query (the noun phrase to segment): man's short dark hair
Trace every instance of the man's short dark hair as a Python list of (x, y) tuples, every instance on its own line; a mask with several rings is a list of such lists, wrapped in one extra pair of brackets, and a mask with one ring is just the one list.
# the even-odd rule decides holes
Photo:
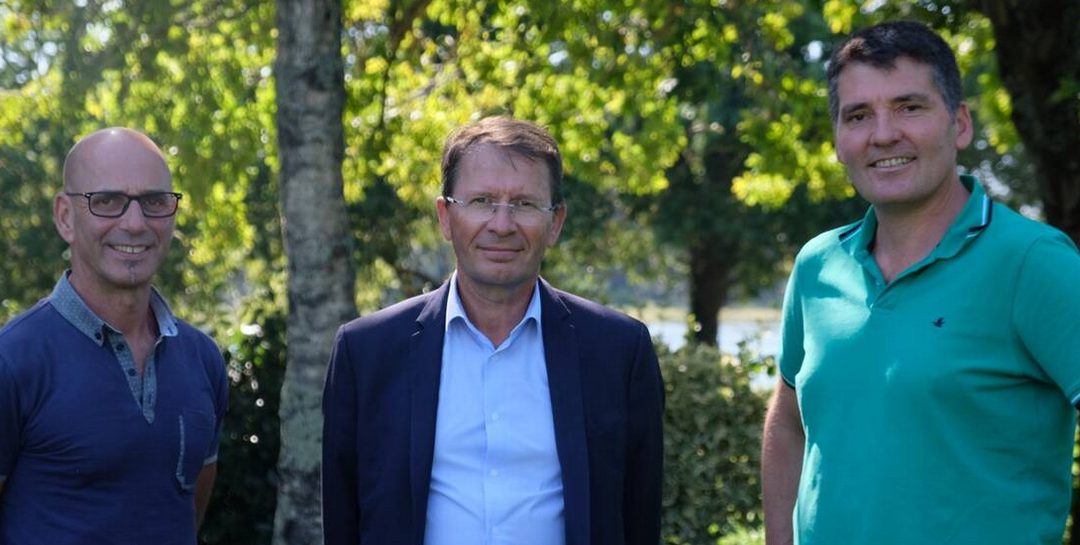
[(442, 196), (452, 196), (458, 165), (471, 148), (480, 144), (489, 144), (532, 161), (543, 161), (549, 171), (552, 204), (559, 204), (563, 202), (561, 184), (563, 175), (562, 160), (556, 141), (546, 130), (532, 123), (503, 116), (485, 118), (474, 124), (466, 126), (454, 132), (448, 137), (444, 146), (441, 163), (442, 171)]
[(955, 114), (963, 99), (960, 76), (955, 57), (949, 45), (935, 32), (924, 24), (907, 21), (893, 21), (879, 24), (865, 29), (853, 35), (839, 46), (833, 53), (827, 70), (829, 110), (833, 122), (837, 122), (839, 111), (838, 82), (840, 72), (851, 63), (864, 63), (879, 69), (893, 69), (898, 58), (903, 57), (929, 65), (932, 70), (932, 81), (944, 100), (950, 114)]

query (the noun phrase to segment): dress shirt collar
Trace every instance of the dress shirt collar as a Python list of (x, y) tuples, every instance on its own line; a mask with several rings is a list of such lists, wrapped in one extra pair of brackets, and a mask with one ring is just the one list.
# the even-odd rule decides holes
[[(460, 318), (470, 331), (485, 338), (479, 330), (467, 316), (458, 291), (456, 270), (451, 276), (447, 301), (445, 328), (449, 330), (452, 322)], [(534, 287), (530, 302), (521, 321), (515, 326), (508, 337), (508, 341), (514, 338), (519, 330), (530, 321), (534, 322), (539, 333), (541, 329), (541, 310), (539, 286), (539, 279), (534, 285)]]

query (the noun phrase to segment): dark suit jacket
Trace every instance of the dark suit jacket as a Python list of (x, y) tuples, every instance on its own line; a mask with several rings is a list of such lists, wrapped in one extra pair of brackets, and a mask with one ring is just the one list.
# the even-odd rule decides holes
[[(330, 545), (423, 545), (432, 462), (447, 300), (449, 282), (438, 289), (342, 325), (338, 333), (325, 385), (322, 495), (325, 544)], [(543, 335), (557, 449), (563, 480), (567, 545), (658, 545), (661, 492), (663, 385), (649, 333), (643, 324), (597, 304), (554, 289), (541, 280), (540, 292)]]

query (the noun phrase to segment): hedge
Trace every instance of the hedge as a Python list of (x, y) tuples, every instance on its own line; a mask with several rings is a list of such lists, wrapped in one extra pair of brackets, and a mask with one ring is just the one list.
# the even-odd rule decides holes
[[(772, 360), (758, 361), (745, 349), (740, 355), (721, 354), (715, 347), (692, 343), (672, 353), (661, 343), (656, 343), (667, 394), (665, 421), (665, 487), (663, 501), (662, 538), (665, 543), (694, 545), (712, 543), (747, 545), (762, 541), (752, 536), (762, 521), (759, 469), (762, 426), (766, 402), (765, 395), (751, 388), (751, 378), (757, 373), (765, 371)], [(717, 539), (730, 534), (739, 541)]]
[[(761, 506), (758, 471), (765, 398), (751, 388), (751, 376), (770, 362), (755, 361), (749, 354), (722, 355), (713, 347), (692, 344), (673, 352), (658, 341), (657, 348), (666, 389), (665, 440), (665, 488), (663, 498), (662, 541), (669, 544), (760, 545)], [(285, 318), (281, 311), (268, 306), (250, 308), (245, 321), (248, 325), (219, 333), (218, 338), (226, 341), (224, 353), (231, 383), (231, 400), (220, 451), (218, 476), (213, 499), (200, 537), (210, 545), (267, 545), (271, 542), (277, 483), (279, 391), (285, 368)]]

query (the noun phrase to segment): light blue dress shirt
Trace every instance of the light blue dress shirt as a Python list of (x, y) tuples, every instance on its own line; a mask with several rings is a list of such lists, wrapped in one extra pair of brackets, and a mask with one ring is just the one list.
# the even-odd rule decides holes
[(557, 453), (541, 326), (540, 298), (538, 284), (522, 321), (515, 326), (506, 340), (498, 348), (469, 321), (459, 298), (455, 274), (451, 279), (446, 316), (446, 327), (425, 538), (425, 545), (561, 545), (565, 543), (564, 505), (561, 469)]

